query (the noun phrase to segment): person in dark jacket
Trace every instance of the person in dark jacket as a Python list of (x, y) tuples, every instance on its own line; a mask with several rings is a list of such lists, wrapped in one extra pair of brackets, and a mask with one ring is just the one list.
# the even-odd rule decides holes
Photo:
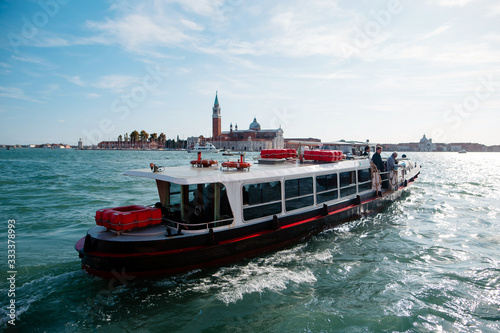
[(361, 155), (362, 156), (367, 156), (369, 159), (370, 153), (370, 148), (369, 146), (365, 146), (364, 151)]
[(380, 154), (382, 150), (382, 148), (381, 146), (377, 146), (376, 151), (372, 158), (372, 161), (380, 172), (384, 172), (385, 170), (385, 166), (383, 162)]

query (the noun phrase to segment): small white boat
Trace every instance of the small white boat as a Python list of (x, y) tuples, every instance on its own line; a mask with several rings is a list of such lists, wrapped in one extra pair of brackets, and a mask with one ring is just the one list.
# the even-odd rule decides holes
[(207, 143), (201, 144), (199, 143), (187, 149), (188, 153), (195, 152), (208, 152), (215, 153), (219, 152), (219, 149), (215, 147), (212, 143)]
[(466, 153), (468, 152), (464, 149), (460, 151), (458, 152), (460, 153)]

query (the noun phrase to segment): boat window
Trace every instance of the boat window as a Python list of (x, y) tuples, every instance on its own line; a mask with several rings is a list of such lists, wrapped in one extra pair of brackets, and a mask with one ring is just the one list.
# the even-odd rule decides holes
[(294, 198), (300, 196), (308, 195), (313, 193), (313, 181), (312, 177), (307, 177), (309, 178), (291, 179), (285, 181), (285, 199)]
[(295, 179), (290, 179), (285, 181), (285, 206), (287, 211), (289, 211), (313, 205), (314, 204), (313, 191), (313, 180), (311, 176), (307, 178)]
[(371, 190), (372, 185), (371, 182), (371, 170), (369, 169), (361, 169), (363, 170), (358, 170), (358, 192), (367, 191), (367, 190)]
[(281, 213), (281, 184), (278, 180), (273, 182), (270, 182), (244, 185), (242, 189), (243, 206), (244, 206), (243, 212), (244, 220), (249, 220)]
[(360, 183), (364, 182), (372, 180), (371, 179), (371, 170), (369, 169), (361, 169), (363, 170), (358, 170), (358, 182)]
[[(206, 223), (217, 221), (222, 221), (234, 218), (229, 204), (226, 189), (222, 183), (212, 183), (188, 185), (181, 185), (170, 183), (169, 189), (168, 214), (168, 218), (176, 222), (181, 222), (189, 224), (203, 224), (198, 228), (206, 228)], [(219, 226), (216, 224), (212, 224), (210, 227)]]
[(356, 194), (356, 175), (355, 171), (346, 171), (348, 172), (343, 172), (339, 174), (340, 178), (340, 197), (344, 197), (349, 195)]
[(347, 171), (349, 172), (344, 172), (340, 173), (340, 188), (345, 187), (356, 183), (355, 172), (353, 171)]
[(338, 186), (337, 173), (333, 174), (323, 175), (316, 177), (316, 193), (317, 191), (316, 199), (317, 203), (322, 203), (328, 201), (334, 200), (338, 198)]
[(322, 192), (328, 190), (336, 189), (338, 187), (337, 182), (337, 175), (336, 173), (334, 174), (325, 175), (317, 176), (316, 179), (316, 191), (318, 192)]

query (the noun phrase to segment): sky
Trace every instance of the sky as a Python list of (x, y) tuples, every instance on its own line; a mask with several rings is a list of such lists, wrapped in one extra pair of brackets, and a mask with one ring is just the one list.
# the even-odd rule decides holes
[(247, 129), (255, 116), (263, 129), (283, 128), (285, 138), (313, 137), (328, 141), (343, 139), (384, 143), (417, 142), (424, 134), (435, 142), (476, 142), (488, 145), (500, 144), (500, 3), (495, 0), (406, 0), (368, 1), (314, 0), (310, 1), (178, 0), (148, 1), (0, 0), (0, 144), (77, 143), (80, 137), (87, 146), (103, 140), (117, 140), (118, 135), (144, 130), (149, 133), (165, 133), (168, 138), (211, 135), (212, 109), (217, 91), (221, 109), (223, 131), (237, 124), (239, 129)]

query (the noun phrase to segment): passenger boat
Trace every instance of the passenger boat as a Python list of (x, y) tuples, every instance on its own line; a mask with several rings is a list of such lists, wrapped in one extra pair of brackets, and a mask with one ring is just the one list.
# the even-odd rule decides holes
[(219, 152), (219, 149), (215, 147), (212, 143), (207, 142), (205, 143), (198, 143), (195, 145), (191, 147), (188, 147), (187, 151), (188, 153), (195, 152), (210, 152), (215, 153)]
[(379, 174), (368, 158), (358, 157), (347, 159), (340, 151), (323, 151), (315, 149), (298, 153), (287, 150), (263, 153), (262, 159), (285, 160), (281, 163), (251, 162), (245, 170), (214, 165), (205, 167), (182, 166), (161, 168), (153, 167), (145, 169), (126, 171), (124, 175), (149, 178), (156, 182), (160, 202), (150, 206), (129, 206), (97, 210), (96, 223), (75, 245), (81, 259), (81, 265), (84, 270), (94, 275), (111, 278), (119, 274), (130, 276), (170, 275), (205, 267), (221, 265), (282, 248), (362, 215), (379, 211), (401, 196), (420, 173), (420, 166), (408, 159), (390, 174)]

